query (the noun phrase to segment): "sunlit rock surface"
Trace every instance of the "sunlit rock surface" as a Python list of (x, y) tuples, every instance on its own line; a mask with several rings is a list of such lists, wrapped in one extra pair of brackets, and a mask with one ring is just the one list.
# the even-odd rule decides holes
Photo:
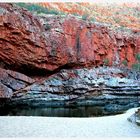
[[(106, 26), (98, 23), (94, 23), (80, 19), (71, 15), (63, 16), (34, 15), (28, 11), (12, 4), (2, 4), (1, 2), (0, 7), (0, 85), (0, 91), (1, 89), (0, 97), (5, 98), (9, 98), (14, 103), (26, 103), (30, 102), (29, 105), (33, 105), (46, 104), (50, 101), (60, 101), (59, 104), (68, 104), (76, 100), (76, 104), (96, 104), (89, 101), (83, 103), (80, 99), (84, 100), (93, 98), (103, 104), (105, 99), (118, 99), (123, 98), (121, 102), (122, 103), (124, 99), (128, 98), (131, 102), (138, 102), (140, 92), (139, 73), (126, 68), (124, 65), (126, 65), (130, 68), (132, 64), (136, 63), (137, 61), (135, 57), (140, 51), (140, 37), (139, 33), (130, 35), (112, 30), (111, 30)], [(124, 61), (128, 63), (123, 64)], [(10, 71), (12, 70), (17, 72)], [(65, 101), (67, 102), (60, 102)]]
[(60, 16), (49, 16), (45, 15), (40, 16), (36, 16), (32, 14), (26, 10), (15, 6), (11, 4), (0, 4), (1, 13), (0, 14), (0, 31), (1, 29), (0, 38), (0, 59), (2, 67), (7, 67), (14, 70), (19, 71), (28, 75), (37, 75), (64, 68), (68, 68), (87, 67), (103, 65), (104, 63), (107, 65), (121, 65), (123, 60), (127, 60), (127, 65), (130, 66), (136, 62), (135, 56), (140, 50), (140, 44), (139, 42), (140, 38), (139, 34), (134, 34), (130, 35), (116, 32), (110, 30), (105, 26), (101, 24), (96, 24), (89, 21), (85, 21), (69, 15), (64, 17)]

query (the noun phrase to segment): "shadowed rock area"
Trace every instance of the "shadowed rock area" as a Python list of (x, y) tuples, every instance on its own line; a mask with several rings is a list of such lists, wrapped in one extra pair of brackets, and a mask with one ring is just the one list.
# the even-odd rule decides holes
[[(114, 67), (102, 67), (98, 68), (87, 69), (85, 68), (81, 69), (67, 70), (63, 70), (49, 77), (45, 80), (42, 80), (31, 85), (14, 93), (10, 101), (12, 105), (17, 104), (28, 106), (36, 107), (38, 106), (42, 107), (49, 106), (59, 107), (65, 106), (69, 107), (72, 106), (99, 105), (103, 105), (108, 104), (107, 108), (111, 110), (116, 107), (121, 108), (121, 106), (128, 108), (130, 107), (139, 106), (140, 94), (140, 84), (139, 80), (140, 76), (139, 73), (132, 73), (127, 69), (121, 69)], [(109, 104), (115, 104), (114, 105)], [(131, 78), (130, 74), (131, 73)]]
[(9, 70), (7, 70), (0, 68), (0, 98), (11, 98), (13, 96), (13, 92), (17, 91), (18, 90), (22, 89), (35, 82), (36, 81), (28, 77), (23, 74)]

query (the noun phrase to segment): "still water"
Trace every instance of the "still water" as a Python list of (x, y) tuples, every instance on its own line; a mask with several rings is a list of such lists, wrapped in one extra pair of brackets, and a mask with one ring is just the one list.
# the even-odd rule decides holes
[(56, 108), (52, 107), (48, 108), (8, 108), (0, 109), (0, 115), (3, 116), (40, 116), (57, 117), (96, 117), (109, 115), (113, 115), (121, 113), (123, 113), (123, 111), (119, 111), (111, 112), (113, 111), (108, 111), (102, 106), (87, 106), (83, 107), (72, 107)]

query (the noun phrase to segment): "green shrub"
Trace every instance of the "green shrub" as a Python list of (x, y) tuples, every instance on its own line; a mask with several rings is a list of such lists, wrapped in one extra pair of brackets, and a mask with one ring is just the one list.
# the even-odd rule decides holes
[(132, 67), (134, 70), (139, 71), (140, 71), (140, 63), (135, 63), (137, 64), (133, 64)]
[(58, 15), (60, 13), (58, 11), (51, 9), (53, 10), (50, 10), (41, 6), (36, 4), (22, 3), (14, 3), (17, 5), (23, 8), (25, 8), (30, 11), (33, 12), (35, 12), (39, 14), (39, 13), (52, 14)]
[(136, 54), (135, 58), (136, 56), (136, 61), (137, 59), (140, 64), (140, 53), (137, 53), (139, 54)]
[(93, 18), (90, 18), (91, 21), (96, 22), (96, 19), (92, 17)]
[(25, 8), (30, 11), (42, 12), (46, 12), (46, 9), (38, 5), (25, 3), (17, 3), (15, 4), (21, 7)]
[(109, 63), (109, 59), (107, 58), (106, 57), (103, 61), (104, 66), (105, 65), (108, 65)]
[(127, 60), (123, 60), (122, 63), (124, 66), (128, 66), (128, 61)]
[(82, 19), (85, 20), (87, 20), (88, 16), (89, 15), (82, 15)]
[(49, 13), (52, 14), (59, 15), (59, 12), (55, 10), (50, 10)]
[(80, 16), (76, 13), (73, 13), (74, 16)]
[(121, 19), (115, 17), (115, 18), (112, 19), (117, 23), (120, 23)]
[(50, 30), (51, 28), (52, 27), (48, 24), (45, 24), (45, 28), (46, 30)]

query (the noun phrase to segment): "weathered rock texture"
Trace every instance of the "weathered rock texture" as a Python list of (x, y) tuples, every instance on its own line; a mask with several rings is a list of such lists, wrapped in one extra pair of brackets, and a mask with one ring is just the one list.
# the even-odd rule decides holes
[(51, 103), (56, 106), (66, 105), (70, 105), (71, 103), (75, 103), (79, 105), (86, 105), (105, 104), (108, 100), (108, 104), (111, 100), (112, 103), (118, 101), (118, 104), (124, 105), (125, 104), (137, 103), (138, 105), (138, 100), (140, 100), (140, 82), (137, 80), (140, 79), (140, 74), (136, 73), (133, 73), (129, 70), (123, 70), (116, 68), (110, 67), (101, 67), (99, 68), (85, 69), (63, 70), (62, 70), (58, 73), (51, 76), (47, 79), (39, 82), (37, 82), (27, 87), (20, 91), (15, 92), (13, 96), (12, 101), (15, 103), (25, 104), (29, 104), (31, 106), (39, 106), (44, 105), (42, 106), (50, 105), (49, 102), (53, 102)]
[(72, 67), (74, 68), (81, 67), (85, 67), (98, 66), (103, 64), (105, 60), (110, 65), (120, 65), (124, 59), (128, 61), (128, 66), (131, 66), (135, 61), (135, 54), (140, 52), (140, 36), (136, 35), (129, 36), (121, 33), (117, 33), (110, 31), (107, 27), (97, 24), (96, 24), (69, 16), (64, 17), (56, 16), (52, 17), (46, 16), (37, 17), (32, 15), (31, 13), (27, 11), (12, 5), (13, 4), (0, 4), (0, 55), (0, 61), (2, 66), (19, 71), (25, 73), (29, 75), (37, 75), (64, 68)]
[(18, 90), (22, 89), (31, 84), (33, 84), (33, 82), (36, 82), (34, 80), (20, 73), (9, 70), (7, 70), (0, 68), (0, 98), (11, 98), (13, 96), (13, 92), (17, 91)]
[(138, 81), (140, 78), (140, 74), (136, 73), (131, 73), (131, 78), (129, 74), (132, 71), (128, 70), (130, 72), (126, 72), (126, 70), (122, 70), (117, 68), (111, 67), (99, 67), (101, 68), (95, 68), (89, 69), (83, 68), (85, 69), (64, 70), (61, 70), (60, 72), (49, 77), (45, 80), (38, 82), (35, 83), (20, 91), (20, 93), (25, 94), (27, 91), (27, 93), (36, 94), (36, 93), (40, 94), (42, 93), (44, 95), (48, 93), (54, 94), (65, 95), (73, 95), (71, 94), (82, 96), (88, 94), (97, 93), (117, 95), (117, 94), (122, 95), (128, 94), (131, 95), (135, 95), (140, 94), (140, 82)]
[[(0, 67), (4, 69), (0, 69), (0, 97), (6, 98), (10, 98), (13, 103), (27, 104), (26, 103), (30, 105), (47, 104), (48, 101), (68, 101), (76, 100), (94, 98), (97, 96), (97, 100), (101, 103), (103, 103), (103, 99), (109, 98), (113, 99), (120, 98), (124, 95), (121, 104), (124, 102), (124, 98), (128, 98), (127, 102), (133, 102), (132, 97), (137, 102), (140, 92), (139, 74), (134, 74), (131, 72), (126, 72), (110, 66), (117, 66), (121, 65), (123, 60), (127, 60), (129, 66), (136, 62), (135, 58), (135, 54), (140, 53), (140, 37), (139, 33), (131, 35), (119, 33), (110, 30), (106, 27), (102, 25), (89, 22), (70, 16), (60, 17), (62, 16), (48, 16), (44, 15), (40, 16), (33, 16), (31, 13), (24, 9), (19, 8), (11, 4), (0, 4)], [(5, 69), (11, 69), (25, 74), (29, 76), (44, 76), (43, 78), (35, 82), (34, 80), (22, 74)], [(109, 65), (111, 68), (104, 67), (98, 68), (94, 68), (94, 66)], [(88, 67), (92, 67), (91, 69), (87, 69)], [(65, 70), (63, 69), (71, 69), (72, 70)]]

